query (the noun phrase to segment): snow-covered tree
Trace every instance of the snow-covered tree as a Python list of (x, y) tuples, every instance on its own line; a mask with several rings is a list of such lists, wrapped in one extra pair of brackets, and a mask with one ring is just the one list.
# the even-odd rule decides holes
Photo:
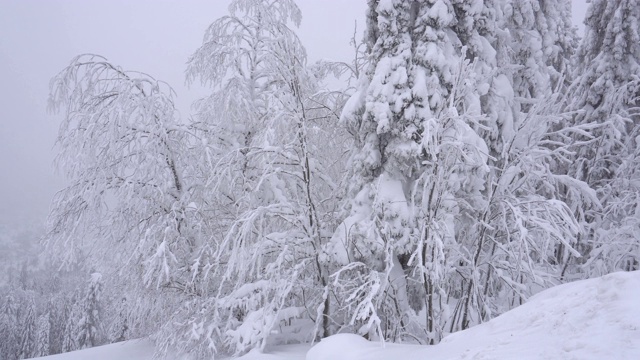
[(62, 248), (65, 259), (70, 263), (87, 256), (92, 257), (107, 248), (121, 264), (134, 258), (145, 266), (121, 275), (144, 273), (144, 283), (184, 290), (179, 270), (189, 266), (190, 254), (195, 240), (189, 233), (188, 214), (190, 210), (188, 188), (183, 179), (180, 160), (186, 153), (185, 132), (177, 117), (173, 101), (173, 91), (165, 84), (141, 73), (126, 72), (96, 55), (82, 55), (73, 59), (72, 63), (52, 80), (50, 102), (52, 109), (65, 111), (57, 141), (59, 152), (56, 163), (69, 179), (70, 185), (54, 197), (47, 240), (53, 248)]
[(18, 359), (27, 359), (36, 356), (37, 346), (37, 321), (36, 306), (33, 298), (29, 298), (25, 307), (25, 313), (20, 319), (20, 329)]
[(448, 325), (450, 331), (462, 329), (507, 310), (525, 300), (537, 286), (547, 286), (554, 283), (560, 271), (554, 265), (563, 261), (550, 260), (555, 252), (563, 259), (576, 250), (571, 248), (578, 230), (570, 208), (564, 201), (569, 194), (580, 199), (574, 205), (592, 204), (595, 200), (591, 191), (582, 183), (563, 176), (552, 168), (559, 163), (567, 165), (569, 149), (564, 142), (581, 129), (566, 126), (566, 116), (561, 113), (566, 99), (561, 93), (565, 90), (569, 59), (575, 47), (575, 30), (570, 24), (570, 4), (562, 1), (487, 1), (474, 18), (481, 36), (468, 44), (485, 44), (475, 51), (481, 83), (480, 107), (485, 118), (478, 130), (489, 147), (488, 171), (483, 193), (486, 202), (470, 215), (470, 226), (463, 229), (461, 239), (467, 239), (465, 247), (472, 256), (465, 256), (457, 272), (462, 274), (460, 300)]
[[(169, 314), (180, 304), (184, 294), (196, 294), (200, 291), (190, 285), (194, 259), (198, 256), (202, 228), (206, 228), (195, 205), (202, 202), (192, 198), (196, 187), (190, 185), (195, 164), (188, 160), (190, 139), (186, 126), (178, 119), (173, 100), (174, 93), (169, 86), (145, 74), (124, 71), (96, 55), (81, 55), (52, 80), (50, 102), (54, 110), (64, 110), (57, 143), (60, 151), (56, 163), (69, 179), (70, 185), (55, 196), (49, 220), (48, 245), (59, 252), (68, 265), (92, 261), (99, 267), (121, 269), (115, 276), (109, 276), (108, 281), (121, 294), (134, 294), (138, 297), (150, 297), (140, 301), (149, 308), (135, 307), (148, 317), (136, 316), (135, 335), (146, 336), (159, 326), (149, 324), (161, 318), (159, 314), (147, 313), (159, 303)], [(67, 316), (62, 347), (65, 352), (94, 343), (90, 338), (78, 339), (78, 322), (83, 311), (77, 300)], [(107, 258), (102, 257), (107, 252), (112, 255)], [(84, 335), (93, 333), (84, 329)]]
[(547, 286), (555, 281), (560, 271), (550, 261), (559, 246), (570, 252), (578, 229), (570, 208), (563, 202), (564, 190), (596, 201), (585, 184), (550, 172), (551, 164), (566, 160), (568, 148), (553, 137), (566, 138), (580, 129), (563, 127), (562, 96), (552, 94), (553, 86), (560, 88), (576, 34), (568, 24), (567, 6), (559, 2), (445, 1), (369, 1), (368, 32), (370, 66), (360, 91), (349, 100), (342, 117), (348, 128), (358, 129), (351, 163), (353, 170), (351, 212), (333, 237), (333, 251), (344, 266), (334, 277), (344, 293), (354, 330), (387, 338), (417, 337), (434, 343), (447, 332), (463, 329), (523, 302), (537, 286)]
[(113, 343), (128, 340), (130, 335), (130, 326), (128, 302), (126, 297), (123, 297), (116, 308), (115, 317), (111, 324), (109, 334), (109, 341)]
[(50, 354), (55, 354), (62, 353), (62, 347), (64, 336), (64, 331), (66, 327), (68, 314), (68, 302), (71, 298), (70, 294), (60, 293), (50, 297), (48, 310), (50, 315), (50, 325), (49, 344)]
[(202, 247), (194, 263), (192, 281), (196, 283), (203, 281), (201, 297), (195, 297), (176, 314), (161, 336), (163, 345), (196, 352), (201, 356), (214, 352), (243, 352), (256, 347), (264, 348), (268, 338), (278, 341), (300, 341), (330, 334), (330, 307), (326, 288), (329, 284), (329, 275), (321, 256), (322, 243), (334, 227), (336, 202), (332, 200), (341, 168), (338, 156), (346, 138), (335, 128), (334, 101), (330, 93), (321, 91), (315, 74), (322, 74), (324, 69), (310, 69), (304, 48), (289, 25), (297, 25), (302, 14), (292, 1), (232, 1), (230, 14), (214, 22), (206, 32), (203, 44), (190, 58), (187, 74), (190, 80), (200, 80), (213, 88), (212, 95), (199, 102), (197, 120), (190, 126), (200, 139), (196, 146), (205, 165), (196, 177), (201, 179), (197, 189), (208, 202), (199, 207), (210, 211), (209, 240)]
[(77, 350), (79, 349), (77, 338), (80, 320), (82, 316), (81, 294), (77, 289), (66, 304), (65, 309), (66, 318), (64, 324), (60, 324), (65, 328), (62, 332), (61, 351), (66, 352)]
[(503, 2), (501, 10), (504, 21), (504, 27), (509, 31), (498, 36), (508, 36), (508, 47), (512, 57), (513, 85), (516, 95), (525, 98), (538, 98), (549, 95), (551, 91), (569, 76), (568, 71), (569, 60), (574, 51), (577, 41), (576, 29), (571, 23), (571, 5), (568, 1), (556, 0), (508, 0)]
[(102, 290), (103, 292), (102, 274), (96, 272), (91, 274), (86, 294), (82, 300), (81, 305), (83, 311), (78, 323), (77, 343), (80, 349), (87, 348), (102, 344), (104, 335), (102, 313)]
[(569, 90), (573, 101), (569, 108), (576, 112), (573, 123), (591, 127), (590, 131), (577, 138), (575, 161), (568, 171), (569, 175), (586, 182), (596, 190), (603, 205), (602, 209), (595, 207), (587, 208), (581, 218), (588, 226), (582, 237), (582, 249), (588, 259), (582, 270), (590, 273), (601, 274), (620, 269), (630, 270), (637, 269), (640, 249), (637, 235), (640, 224), (637, 219), (638, 167), (637, 157), (638, 115), (638, 101), (640, 82), (638, 75), (640, 71), (640, 8), (636, 2), (624, 0), (608, 1), (593, 0), (588, 8), (585, 21), (585, 35), (575, 56), (574, 82)]
[(37, 324), (36, 351), (34, 355), (37, 357), (40, 357), (50, 355), (50, 338), (51, 326), (50, 319), (50, 315), (48, 312), (42, 314), (38, 317)]
[[(436, 343), (443, 336), (446, 319), (446, 277), (459, 255), (454, 220), (476, 201), (483, 184), (487, 152), (485, 143), (473, 129), (481, 120), (478, 95), (473, 89), (475, 74), (455, 29), (456, 15), (453, 5), (447, 1), (426, 2), (370, 1), (368, 33), (370, 64), (366, 81), (358, 93), (352, 97), (342, 115), (347, 126), (359, 129), (351, 163), (353, 169), (351, 213), (333, 237), (334, 252), (341, 255), (345, 268), (353, 268), (355, 263), (361, 263), (366, 281), (350, 294), (345, 294), (346, 299), (366, 298), (372, 305), (357, 305), (351, 323), (358, 319), (363, 326), (356, 330), (365, 334), (399, 338), (414, 336)], [(370, 283), (368, 292), (361, 290)]]
[(0, 299), (0, 355), (3, 359), (17, 359), (21, 356), (43, 356), (62, 352), (63, 332), (67, 321), (64, 312), (65, 305), (70, 298), (78, 282), (73, 271), (59, 271), (58, 265), (54, 265), (43, 256), (38, 256), (39, 247), (30, 243), (33, 233), (17, 231), (18, 238), (26, 242), (23, 251), (15, 253), (13, 257), (16, 263), (26, 263), (21, 275), (22, 279), (16, 278), (7, 283), (0, 285), (0, 291), (3, 295)]
[(10, 292), (2, 297), (0, 312), (0, 337), (4, 340), (0, 342), (0, 353), (10, 359), (17, 358), (19, 349), (18, 346), (20, 344), (19, 331), (19, 327), (20, 321), (18, 317), (19, 315), (19, 306), (14, 295)]

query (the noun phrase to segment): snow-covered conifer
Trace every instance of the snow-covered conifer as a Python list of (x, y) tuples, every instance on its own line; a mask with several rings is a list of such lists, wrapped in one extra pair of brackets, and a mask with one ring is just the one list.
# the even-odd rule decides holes
[[(456, 7), (450, 1), (370, 1), (368, 37), (370, 52), (370, 66), (363, 87), (352, 98), (343, 112), (343, 121), (359, 130), (352, 159), (353, 172), (351, 213), (334, 235), (333, 244), (335, 254), (345, 253), (341, 260), (347, 268), (353, 268), (355, 262), (363, 263), (367, 280), (378, 278), (368, 294), (346, 293), (346, 298), (361, 296), (372, 304), (362, 309), (366, 311), (353, 318), (365, 322), (357, 331), (384, 337), (402, 337), (409, 333), (433, 343), (439, 341), (444, 333), (448, 309), (443, 303), (447, 287), (446, 278), (459, 255), (456, 232), (455, 218), (474, 202), (483, 186), (483, 177), (486, 172), (486, 145), (474, 129), (481, 121), (478, 93), (474, 90), (476, 78), (475, 65), (465, 58), (467, 50), (458, 34), (465, 34), (464, 40), (471, 38), (473, 25), (457, 23)], [(465, 9), (472, 19), (474, 9)], [(481, 48), (481, 44), (475, 44), (474, 52)], [(385, 297), (390, 302), (380, 302)]]
[(20, 319), (20, 323), (18, 359), (27, 359), (36, 356), (37, 346), (37, 318), (35, 301), (30, 297), (24, 307), (24, 314)]
[(586, 182), (597, 191), (604, 208), (593, 207), (585, 209), (581, 218), (588, 226), (582, 237), (582, 250), (588, 259), (582, 271), (604, 274), (617, 269), (637, 270), (640, 247), (637, 236), (640, 223), (637, 219), (638, 179), (637, 144), (639, 131), (638, 122), (638, 101), (640, 82), (638, 75), (640, 71), (640, 8), (635, 1), (625, 0), (606, 1), (593, 0), (588, 8), (585, 21), (585, 35), (575, 56), (574, 82), (569, 90), (573, 101), (569, 108), (576, 112), (573, 120), (574, 124), (590, 127), (589, 131), (576, 139), (576, 153), (574, 162), (568, 171), (569, 175)]
[(77, 350), (79, 349), (77, 338), (79, 331), (79, 326), (82, 315), (82, 295), (77, 288), (73, 295), (67, 303), (65, 307), (66, 319), (65, 323), (63, 325), (64, 327), (61, 344), (61, 352), (67, 352)]
[[(513, 57), (513, 85), (516, 96), (523, 98), (539, 98), (549, 95), (554, 88), (558, 86), (560, 81), (569, 76), (567, 72), (569, 60), (577, 44), (577, 37), (575, 28), (571, 24), (570, 3), (560, 0), (509, 0), (504, 2), (502, 9), (505, 27), (508, 31), (509, 41), (507, 45)], [(527, 109), (527, 103), (522, 103), (523, 108)]]
[(0, 341), (0, 353), (4, 354), (7, 358), (18, 358), (20, 340), (19, 335), (19, 327), (20, 321), (18, 317), (19, 315), (19, 306), (14, 295), (10, 292), (1, 298), (0, 317), (0, 335), (3, 341)]
[(64, 336), (64, 331), (66, 327), (68, 312), (67, 314), (68, 306), (68, 302), (71, 298), (70, 294), (64, 293), (60, 294), (57, 294), (50, 299), (48, 310), (50, 314), (50, 327), (49, 344), (50, 354), (57, 354), (62, 352), (62, 344)]
[(130, 335), (129, 305), (126, 297), (123, 297), (119, 303), (115, 308), (116, 309), (115, 314), (116, 318), (112, 322), (110, 327), (109, 336), (109, 341), (113, 343), (128, 340)]
[(92, 273), (90, 277), (89, 283), (86, 294), (81, 303), (82, 313), (78, 323), (77, 343), (80, 349), (101, 345), (103, 339), (102, 290), (103, 285), (102, 280), (102, 275), (99, 273)]
[[(362, 325), (353, 330), (388, 337), (424, 334), (430, 343), (438, 341), (444, 333), (459, 330), (504, 311), (527, 298), (529, 292), (509, 291), (515, 284), (541, 281), (539, 271), (556, 272), (548, 261), (556, 246), (564, 246), (569, 253), (578, 228), (560, 190), (591, 194), (584, 185), (548, 171), (550, 166), (568, 153), (566, 146), (551, 138), (575, 133), (576, 129), (564, 129), (560, 113), (563, 97), (552, 93), (553, 86), (559, 86), (573, 47), (574, 31), (568, 24), (567, 7), (559, 2), (447, 1), (423, 2), (373, 1), (369, 2), (368, 33), (370, 64), (366, 80), (344, 109), (343, 121), (356, 131), (356, 148), (350, 161), (353, 167), (350, 214), (334, 235), (331, 249), (344, 268), (335, 275), (338, 285), (353, 304), (349, 311), (357, 311), (349, 323)], [(505, 267), (514, 257), (530, 266)], [(550, 284), (555, 278), (551, 276), (542, 280)], [(394, 299), (389, 305), (379, 299)]]
[(50, 314), (47, 312), (39, 316), (37, 322), (37, 326), (36, 349), (35, 356), (40, 357), (50, 355), (50, 330), (51, 332)]

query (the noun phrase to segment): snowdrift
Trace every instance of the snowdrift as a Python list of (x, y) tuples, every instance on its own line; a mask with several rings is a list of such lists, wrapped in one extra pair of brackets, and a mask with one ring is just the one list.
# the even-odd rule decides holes
[[(310, 349), (308, 345), (293, 345), (276, 347), (265, 352), (253, 351), (238, 359), (245, 360), (304, 360), (354, 360), (390, 360), (407, 359), (451, 360), (473, 359), (477, 360), (504, 359), (534, 360), (549, 359), (599, 360), (603, 359), (632, 360), (640, 359), (640, 271), (611, 274), (600, 278), (580, 281), (551, 288), (531, 298), (529, 302), (490, 321), (467, 330), (450, 335), (439, 344), (434, 346), (411, 345), (370, 342), (357, 335), (347, 334), (336, 335), (323, 340)], [(43, 358), (49, 360), (113, 359), (140, 360), (152, 360), (153, 346), (149, 341), (133, 341), (115, 344)]]
[(545, 359), (579, 359), (583, 360), (610, 359), (640, 359), (640, 271), (624, 273), (615, 273), (600, 278), (580, 281), (551, 288), (531, 298), (527, 303), (488, 322), (448, 336), (437, 346), (419, 346), (373, 343), (354, 335), (337, 335), (323, 340), (308, 352), (306, 360), (347, 360), (444, 359), (516, 359), (524, 360)]

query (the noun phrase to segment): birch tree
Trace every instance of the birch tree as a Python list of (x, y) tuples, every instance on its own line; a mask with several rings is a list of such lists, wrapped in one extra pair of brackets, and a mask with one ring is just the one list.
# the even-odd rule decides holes
[(167, 326), (162, 333), (162, 346), (196, 352), (200, 356), (218, 352), (242, 353), (254, 348), (264, 348), (268, 341), (306, 341), (330, 334), (329, 274), (322, 256), (322, 246), (333, 229), (336, 207), (332, 198), (338, 190), (336, 177), (341, 174), (341, 162), (330, 155), (341, 152), (344, 137), (335, 127), (335, 98), (320, 88), (317, 76), (325, 71), (308, 67), (304, 47), (289, 25), (299, 25), (301, 13), (293, 1), (232, 1), (229, 15), (215, 21), (207, 30), (203, 44), (190, 58), (187, 71), (188, 81), (199, 80), (212, 87), (212, 94), (198, 103), (196, 118), (191, 128), (199, 139), (195, 147), (205, 165), (199, 175), (198, 191), (202, 191), (212, 215), (210, 238), (200, 251), (193, 277), (194, 281), (216, 281), (174, 316), (179, 327)]
[(184, 155), (185, 134), (176, 115), (171, 87), (144, 74), (124, 71), (96, 55), (81, 55), (72, 60), (71, 64), (51, 81), (50, 105), (54, 111), (62, 110), (64, 115), (57, 140), (59, 152), (55, 162), (70, 181), (70, 185), (54, 197), (47, 240), (51, 246), (64, 249), (64, 259), (70, 263), (109, 249), (122, 263), (133, 259), (145, 265), (140, 269), (145, 283), (172, 287), (184, 290), (177, 270), (189, 265), (190, 250), (195, 240), (188, 233), (187, 218), (189, 197), (180, 166), (180, 156)]

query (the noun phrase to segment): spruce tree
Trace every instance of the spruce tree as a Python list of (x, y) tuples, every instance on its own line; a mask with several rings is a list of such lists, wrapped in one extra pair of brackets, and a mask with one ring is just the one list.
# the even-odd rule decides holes
[[(414, 1), (370, 1), (367, 39), (370, 59), (367, 77), (345, 108), (342, 119), (349, 129), (356, 129), (352, 165), (350, 212), (334, 236), (331, 250), (343, 268), (336, 273), (340, 289), (351, 301), (355, 330), (392, 339), (403, 331), (426, 334), (427, 342), (437, 342), (444, 333), (458, 330), (488, 319), (524, 301), (530, 294), (530, 285), (541, 280), (539, 273), (556, 273), (548, 259), (557, 245), (571, 249), (577, 226), (566, 204), (561, 199), (560, 189), (567, 187), (579, 193), (582, 186), (550, 171), (550, 164), (567, 151), (566, 146), (552, 141), (563, 120), (558, 114), (561, 102), (553, 87), (560, 87), (576, 35), (568, 23), (567, 5), (556, 1), (483, 1)], [(554, 274), (542, 279), (547, 284), (554, 282)], [(560, 129), (562, 137), (574, 129)]]
[(602, 207), (591, 207), (582, 212), (582, 221), (588, 226), (582, 234), (581, 247), (587, 261), (575, 261), (576, 265), (586, 265), (582, 270), (594, 275), (600, 275), (616, 270), (637, 270), (640, 256), (638, 237), (640, 223), (637, 218), (638, 182), (638, 108), (640, 61), (640, 8), (634, 0), (593, 0), (588, 8), (585, 21), (585, 35), (575, 56), (574, 81), (570, 89), (573, 101), (569, 108), (576, 112), (572, 122), (589, 128), (588, 134), (576, 138), (575, 161), (568, 171), (569, 175), (584, 181), (596, 190)]
[[(561, 142), (551, 140), (555, 136), (564, 136), (574, 130), (564, 127), (563, 118), (559, 114), (563, 99), (557, 91), (565, 87), (569, 61), (576, 39), (575, 31), (570, 24), (570, 6), (564, 1), (488, 1), (476, 22), (478, 30), (492, 46), (485, 46), (485, 57), (479, 59), (482, 80), (481, 107), (485, 119), (484, 126), (478, 130), (489, 147), (489, 170), (483, 194), (486, 201), (470, 219), (472, 223), (464, 237), (468, 240), (468, 248), (473, 254), (466, 277), (463, 306), (457, 307), (449, 330), (463, 329), (475, 322), (484, 321), (522, 302), (528, 295), (528, 291), (509, 291), (514, 283), (526, 283), (534, 280), (539, 269), (554, 273), (546, 259), (552, 249), (543, 244), (551, 243), (562, 249), (573, 240), (574, 221), (562, 199), (561, 189), (566, 188), (579, 192), (571, 181), (568, 186), (557, 173), (549, 169), (567, 149)], [(536, 267), (506, 266), (512, 258), (524, 258)], [(531, 243), (534, 250), (523, 256), (518, 248), (525, 243)], [(554, 277), (549, 277), (546, 282), (551, 283)], [(541, 226), (546, 223), (555, 226)]]
[(37, 322), (37, 334), (35, 346), (36, 346), (35, 356), (40, 357), (50, 355), (50, 333), (51, 331), (50, 314), (47, 312), (39, 316)]
[(36, 306), (33, 299), (28, 299), (28, 303), (26, 305), (25, 314), (21, 319), (20, 330), (18, 359), (27, 359), (35, 356), (37, 348), (36, 346), (37, 334), (37, 321)]
[(81, 303), (82, 309), (82, 315), (78, 324), (77, 343), (80, 349), (101, 345), (103, 338), (102, 299), (102, 275), (96, 272), (91, 274), (87, 291), (85, 296)]
[(115, 308), (115, 314), (116, 318), (112, 321), (111, 326), (111, 330), (109, 336), (110, 342), (114, 343), (124, 341), (129, 339), (130, 334), (129, 305), (126, 297), (123, 297)]
[[(351, 213), (334, 236), (334, 253), (347, 252), (342, 257), (338, 256), (350, 274), (340, 278), (348, 284), (348, 277), (360, 276), (364, 285), (356, 288), (356, 293), (349, 293), (350, 286), (345, 286), (347, 299), (364, 298), (359, 304), (354, 304), (354, 319), (361, 319), (364, 323), (356, 330), (370, 336), (394, 337), (403, 332), (421, 334), (431, 343), (439, 341), (445, 331), (444, 326), (448, 319), (443, 302), (447, 292), (447, 276), (460, 255), (455, 218), (473, 205), (483, 185), (483, 177), (486, 172), (486, 146), (475, 130), (481, 118), (478, 95), (475, 89), (476, 72), (466, 55), (470, 48), (462, 46), (462, 40), (471, 42), (473, 25), (458, 23), (473, 18), (474, 11), (449, 1), (369, 1), (368, 38), (370, 55), (366, 81), (343, 112), (343, 120), (349, 127), (359, 129), (351, 161), (353, 169)], [(479, 51), (482, 45), (476, 45), (471, 51)], [(457, 18), (456, 10), (465, 15)]]
[(78, 328), (82, 314), (81, 295), (79, 289), (76, 289), (74, 293), (69, 300), (65, 302), (64, 313), (64, 328), (62, 332), (61, 347), (61, 352), (69, 352), (79, 349), (77, 340)]
[(18, 358), (20, 340), (19, 335), (19, 329), (20, 319), (18, 318), (19, 314), (19, 305), (15, 298), (14, 294), (10, 293), (3, 297), (0, 310), (0, 335), (3, 341), (0, 341), (0, 353), (4, 354), (9, 359)]

